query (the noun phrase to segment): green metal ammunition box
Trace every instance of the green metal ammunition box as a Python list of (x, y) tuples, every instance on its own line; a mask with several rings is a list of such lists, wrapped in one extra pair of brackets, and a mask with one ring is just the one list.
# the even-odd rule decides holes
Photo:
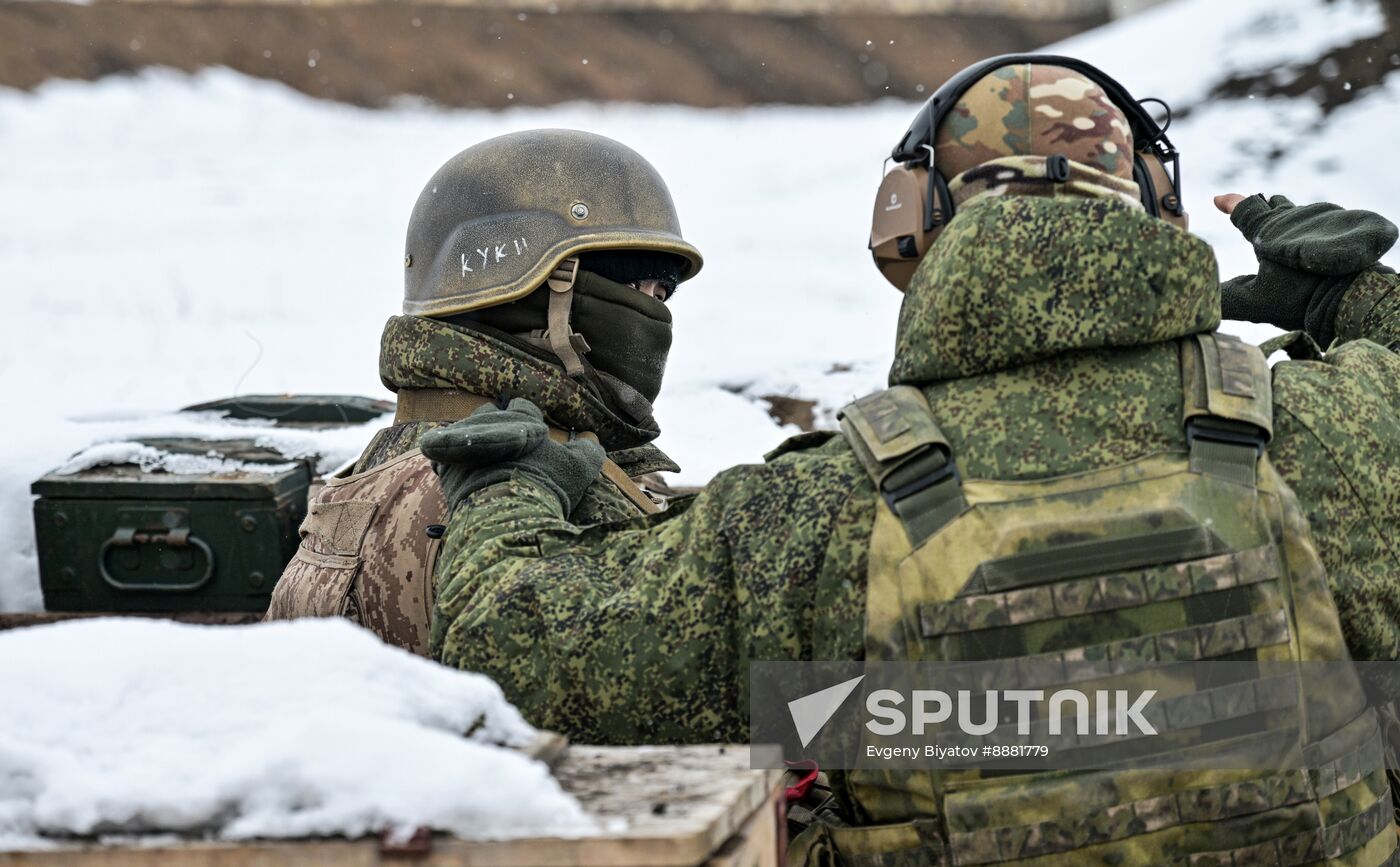
[[(298, 528), (305, 515), (316, 456), (294, 461), (249, 440), (142, 439), (142, 443), (165, 452), (220, 456), (271, 470), (189, 474), (149, 472), (130, 464), (95, 467), (70, 474), (49, 473), (31, 485), (42, 593), (47, 611), (90, 612), (260, 612), (266, 609), (273, 586), (298, 546)], [(363, 398), (307, 396), (303, 397), (250, 397), (190, 407), (202, 411), (220, 410), (235, 418), (275, 418), (279, 427), (322, 428), (366, 421), (394, 408), (392, 404)]]
[(228, 611), (265, 609), (272, 586), (297, 547), (297, 528), (304, 517), (310, 474), (304, 462), (277, 473), (246, 472), (212, 475), (174, 475), (144, 472), (133, 465), (98, 467), (71, 475), (46, 475), (30, 488), (38, 497), (34, 512), (44, 607), (51, 611), (172, 611), (192, 609)]

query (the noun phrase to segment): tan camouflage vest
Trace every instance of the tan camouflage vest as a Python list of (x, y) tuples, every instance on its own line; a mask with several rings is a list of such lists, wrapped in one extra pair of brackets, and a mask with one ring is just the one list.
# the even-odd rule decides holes
[[(428, 529), (446, 526), (449, 515), (430, 462), (416, 449), (360, 473), (331, 478), (311, 503), (300, 529), (301, 541), (297, 553), (275, 586), (265, 620), (342, 616), (368, 628), (387, 643), (427, 656), (433, 593), (433, 571), (442, 533), (430, 538)], [(437, 389), (401, 390), (396, 423), (463, 418), (489, 400), (453, 390)], [(603, 475), (638, 507), (639, 512), (655, 512), (660, 508), (612, 461), (605, 462)], [(562, 442), (569, 434), (551, 427), (550, 436)]]
[[(1053, 664), (1072, 685), (1077, 662), (1109, 660), (1129, 673), (1139, 661), (1348, 659), (1337, 615), (1304, 515), (1263, 451), (1272, 428), (1271, 377), (1261, 352), (1221, 333), (1180, 341), (1188, 450), (1152, 455), (1122, 466), (1051, 479), (1011, 482), (960, 479), (952, 453), (919, 389), (901, 386), (864, 398), (843, 410), (842, 429), (882, 494), (871, 540), (865, 652), (871, 661), (1033, 659)], [(1357, 698), (1306, 707), (1304, 736), (1289, 730), (1318, 770), (981, 772), (976, 770), (849, 771), (848, 794), (868, 825), (815, 824), (793, 841), (793, 863), (852, 865), (1191, 865), (1397, 864), (1396, 834), (1376, 718), (1356, 685), (1341, 692)], [(1165, 718), (1194, 733), (1252, 709), (1240, 697), (1255, 686), (1248, 680), (1217, 688), (1184, 683), (1176, 700), (1192, 712)]]
[(265, 620), (341, 616), (365, 626), (391, 644), (426, 656), (432, 600), (432, 571), (440, 540), (428, 536), (429, 526), (446, 524), (447, 510), (431, 463), (415, 449), (362, 473), (331, 478), (310, 505), (300, 529), (301, 544), (275, 588)]

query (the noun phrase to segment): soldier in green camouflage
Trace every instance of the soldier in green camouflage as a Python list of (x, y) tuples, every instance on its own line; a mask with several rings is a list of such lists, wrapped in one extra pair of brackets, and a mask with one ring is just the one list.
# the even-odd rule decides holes
[(298, 552), (274, 590), (267, 619), (344, 615), (392, 644), (422, 654), (428, 649), (432, 565), (447, 516), (437, 479), (417, 447), (423, 434), (504, 397), (526, 397), (542, 410), (540, 420), (558, 436), (587, 436), (607, 450), (603, 476), (591, 478), (568, 517), (584, 525), (657, 511), (659, 506), (634, 479), (679, 468), (651, 442), (660, 433), (650, 407), (659, 390), (671, 341), (671, 315), (664, 302), (702, 264), (698, 251), (683, 238), (666, 183), (640, 155), (613, 139), (573, 130), (533, 130), (488, 139), (451, 158), (427, 183), (413, 211), (406, 238), (404, 315), (389, 318), (382, 334), (379, 359), (380, 380), (398, 396), (395, 423), (377, 433), (353, 467), (332, 479), (309, 507)]
[[(926, 410), (920, 473), (956, 465), (909, 514), (894, 484), (906, 453), (877, 454), (880, 401), (848, 407), (844, 433), (812, 432), (787, 441), (760, 464), (721, 472), (700, 495), (657, 516), (586, 528), (565, 519), (565, 495), (539, 477), (588, 478), (588, 449), (521, 448), (504, 474), (464, 456), (444, 485), (455, 507), (436, 574), (431, 651), (446, 664), (492, 675), (533, 723), (594, 743), (738, 741), (747, 737), (748, 665), (753, 661), (938, 658), (938, 649), (1003, 646), (995, 655), (1042, 654), (1066, 647), (1118, 653), (1094, 632), (1128, 640), (1147, 628), (1156, 651), (1191, 638), (1194, 658), (1271, 648), (1298, 655), (1301, 635), (1323, 658), (1400, 659), (1400, 373), (1400, 279), (1376, 261), (1396, 241), (1395, 227), (1375, 214), (1257, 197), (1221, 201), (1259, 256), (1259, 274), (1224, 284), (1225, 314), (1297, 329), (1265, 346), (1292, 356), (1269, 370), (1255, 350), (1217, 333), (1223, 303), (1214, 254), (1202, 240), (1144, 212), (1132, 166), (1133, 136), (1121, 112), (1092, 78), (1060, 67), (1021, 63), (994, 70), (965, 94), (937, 131), (935, 150), (958, 210), (918, 267), (903, 299), (889, 393)], [(1193, 777), (1194, 815), (1181, 800), (1132, 801), (1128, 785), (1032, 782), (1045, 794), (979, 805), (975, 791), (965, 827), (955, 827), (946, 795), (909, 789), (910, 781), (837, 780), (839, 817), (812, 827), (793, 847), (797, 858), (825, 864), (1033, 863), (1391, 863), (1395, 847), (1383, 772), (1370, 767), (1343, 788), (1268, 790), (1235, 778)], [(1108, 479), (1180, 504), (1182, 491), (1207, 490), (1221, 536), (1201, 551), (1124, 576), (1092, 576), (1012, 597), (962, 582), (997, 522), (974, 520), (1033, 490), (1108, 526), (1116, 519), (1075, 489), (1112, 490)], [(489, 412), (440, 431), (424, 450), (445, 449), (490, 421)], [(1049, 820), (987, 828), (988, 817), (1035, 802)], [(1293, 587), (1289, 609), (1275, 592), (1234, 586), (1274, 581)], [(1145, 593), (1161, 601), (1139, 619), (1123, 615)], [(1232, 594), (1230, 605), (1192, 606), (1192, 594)], [(902, 593), (926, 601), (914, 630)], [(1130, 496), (1114, 507), (1130, 517), (1143, 511)], [(1067, 175), (1047, 168), (1050, 156), (1068, 157)], [(1007, 626), (1052, 619), (1040, 633)], [(1248, 503), (1276, 503), (1269, 518)], [(1146, 511), (1141, 532), (1165, 513)]]

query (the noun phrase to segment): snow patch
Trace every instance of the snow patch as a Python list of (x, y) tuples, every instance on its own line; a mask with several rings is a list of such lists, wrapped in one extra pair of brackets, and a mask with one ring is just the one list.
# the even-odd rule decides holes
[(166, 832), (233, 839), (405, 833), (424, 826), (468, 838), (589, 834), (594, 823), (541, 764), (508, 747), (527, 746), (537, 734), (485, 676), (452, 670), (387, 645), (344, 620), (307, 620), (239, 627), (206, 627), (136, 619), (96, 619), (0, 633), (0, 830), (0, 850), (43, 846), (63, 837)]
[(94, 467), (129, 464), (137, 466), (144, 472), (163, 472), (180, 475), (238, 473), (236, 472), (273, 474), (283, 472), (295, 467), (296, 463), (249, 462), (225, 458), (212, 451), (204, 455), (173, 453), (135, 442), (120, 441), (100, 444), (81, 451), (54, 471), (57, 475), (71, 475)]

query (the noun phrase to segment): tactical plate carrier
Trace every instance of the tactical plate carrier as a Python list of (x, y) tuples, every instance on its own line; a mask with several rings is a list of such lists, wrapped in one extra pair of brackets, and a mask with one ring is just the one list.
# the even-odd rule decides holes
[[(1109, 662), (1116, 673), (1200, 660), (1347, 661), (1348, 655), (1323, 569), (1299, 506), (1264, 451), (1272, 430), (1271, 379), (1262, 353), (1224, 334), (1203, 334), (1180, 341), (1186, 447), (1102, 470), (1054, 478), (1009, 482), (960, 479), (954, 457), (919, 389), (902, 385), (863, 399), (843, 410), (842, 429), (881, 494), (871, 542), (865, 652), (867, 661), (1040, 661), (1059, 671), (1071, 687), (1082, 662)], [(1394, 864), (1396, 837), (1377, 721), (1358, 684), (1334, 692), (1356, 699), (1304, 704), (1301, 726), (1265, 730), (1307, 754), (1309, 770), (1099, 770), (986, 773), (980, 770), (851, 770), (846, 784), (861, 826), (813, 824), (793, 845), (805, 863), (908, 865), (1054, 864), (1195, 865)], [(1173, 697), (1201, 711), (1179, 721), (1198, 736), (1190, 750), (1239, 749), (1239, 744), (1213, 742), (1211, 723), (1266, 708), (1235, 698), (1263, 684), (1248, 680), (1214, 688), (1184, 678)]]

